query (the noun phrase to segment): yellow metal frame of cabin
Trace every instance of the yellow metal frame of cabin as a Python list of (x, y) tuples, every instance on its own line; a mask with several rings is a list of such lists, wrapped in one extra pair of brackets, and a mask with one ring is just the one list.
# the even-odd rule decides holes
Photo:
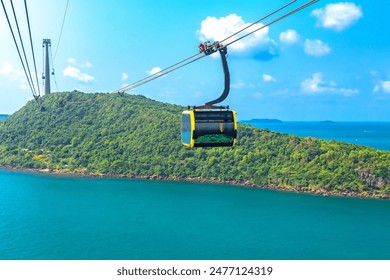
[[(237, 124), (236, 115), (236, 111), (232, 110), (233, 115), (234, 127), (235, 131), (237, 131)], [(234, 139), (233, 144), (233, 146), (235, 146), (237, 142), (237, 135)]]
[[(189, 114), (190, 116), (190, 124), (191, 128), (190, 135), (190, 144), (187, 144), (182, 142), (183, 145), (187, 147), (194, 147), (195, 143), (195, 141), (193, 138), (193, 133), (195, 129), (195, 117), (194, 110), (193, 110), (187, 110), (182, 113), (184, 114)], [(234, 128), (237, 132), (237, 128), (236, 111), (232, 110), (233, 116)], [(232, 146), (236, 145), (237, 141), (237, 137), (236, 137), (233, 142), (233, 144)], [(200, 111), (202, 111), (198, 109), (195, 109), (195, 110)]]
[(182, 113), (184, 114), (189, 114), (190, 116), (190, 128), (191, 126), (190, 135), (190, 144), (187, 144), (182, 142), (183, 145), (187, 147), (194, 147), (195, 142), (193, 138), (193, 132), (195, 129), (195, 120), (194, 111), (192, 110), (187, 110)]

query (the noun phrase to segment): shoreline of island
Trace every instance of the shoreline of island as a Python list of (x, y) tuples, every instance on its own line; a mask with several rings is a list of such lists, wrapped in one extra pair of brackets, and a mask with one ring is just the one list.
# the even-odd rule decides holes
[(287, 192), (292, 192), (302, 194), (309, 194), (321, 196), (342, 197), (368, 198), (381, 199), (390, 199), (390, 194), (378, 194), (365, 192), (361, 193), (342, 191), (344, 192), (337, 192), (331, 191), (321, 188), (312, 189), (304, 187), (281, 186), (276, 184), (266, 185), (255, 184), (248, 179), (240, 181), (238, 180), (226, 180), (212, 179), (197, 177), (182, 177), (170, 176), (148, 175), (135, 175), (113, 174), (104, 174), (89, 172), (73, 172), (56, 169), (42, 168), (43, 169), (35, 168), (30, 168), (10, 166), (4, 166), (0, 165), (0, 169), (7, 170), (12, 170), (24, 172), (28, 172), (38, 174), (59, 176), (82, 177), (98, 178), (125, 179), (144, 180), (161, 181), (182, 182), (199, 183), (203, 183), (219, 185), (228, 185), (242, 187), (258, 188), (262, 189)]

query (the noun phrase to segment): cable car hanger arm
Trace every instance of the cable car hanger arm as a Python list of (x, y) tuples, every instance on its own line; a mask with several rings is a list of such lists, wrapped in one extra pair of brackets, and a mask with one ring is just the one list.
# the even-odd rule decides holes
[(224, 101), (227, 97), (230, 91), (230, 74), (227, 62), (227, 49), (226, 45), (225, 47), (220, 46), (218, 50), (220, 54), (222, 62), (223, 69), (224, 75), (224, 89), (221, 95), (221, 96), (214, 100), (207, 102), (204, 107), (211, 107), (215, 104)]

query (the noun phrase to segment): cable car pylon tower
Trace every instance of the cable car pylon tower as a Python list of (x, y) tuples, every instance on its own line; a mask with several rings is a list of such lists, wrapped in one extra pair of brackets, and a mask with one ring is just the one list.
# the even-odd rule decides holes
[(49, 52), (49, 48), (51, 48), (51, 39), (43, 39), (44, 59), (44, 72), (42, 76), (44, 87), (44, 95), (50, 94), (51, 93), (50, 80), (50, 67)]

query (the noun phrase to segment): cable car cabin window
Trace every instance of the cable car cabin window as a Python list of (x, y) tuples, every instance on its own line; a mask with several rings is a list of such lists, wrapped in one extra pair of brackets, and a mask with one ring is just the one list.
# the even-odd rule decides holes
[(230, 146), (235, 145), (236, 141), (237, 131), (235, 115), (235, 111), (194, 111), (184, 111), (182, 115), (182, 141), (185, 146), (194, 147), (207, 147)]
[(183, 145), (187, 146), (191, 146), (192, 138), (191, 131), (192, 133), (191, 124), (191, 112), (187, 111), (184, 111), (182, 115), (182, 141)]

